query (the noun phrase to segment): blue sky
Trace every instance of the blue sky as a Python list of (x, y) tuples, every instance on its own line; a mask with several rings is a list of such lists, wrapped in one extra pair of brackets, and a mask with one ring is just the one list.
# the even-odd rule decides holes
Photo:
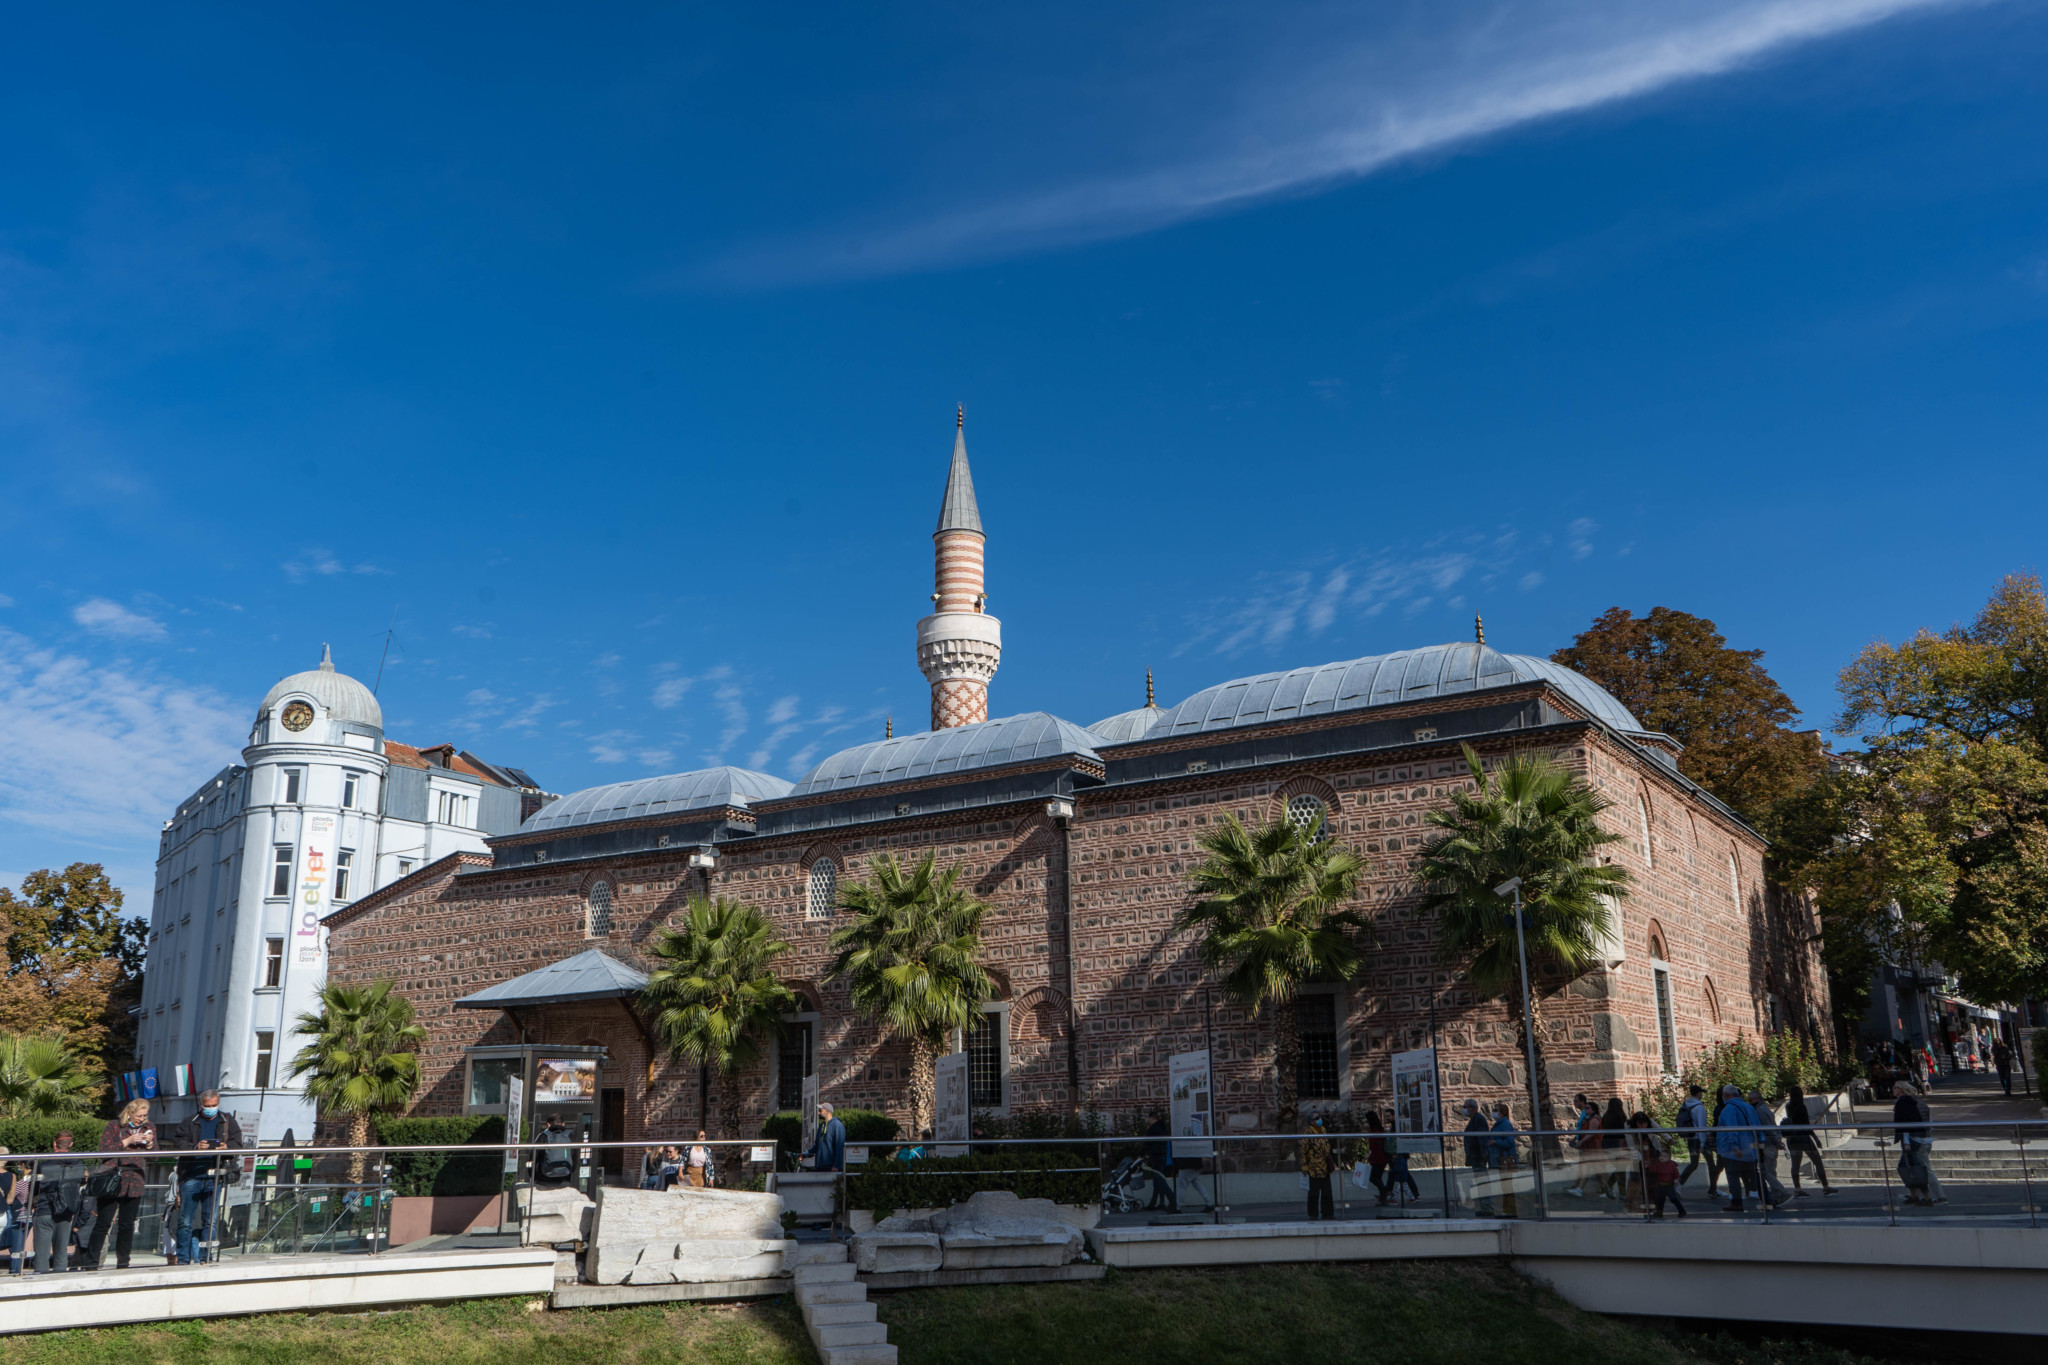
[(1835, 674), (1863, 643), (1968, 616), (2004, 572), (2039, 566), (2048, 284), (2048, 7), (1930, 0), (1534, 0), (1514, 6), (1397, 1), (1374, 5), (916, 6), (691, 9), (118, 7), (13, 15), (0, 89), (0, 878), (81, 857), (106, 861), (142, 907), (158, 823), (198, 781), (233, 760), (261, 692), (332, 642), (340, 666), (369, 680), (395, 621), (381, 692), (393, 738), (461, 745), (528, 768), (555, 791), (726, 760), (793, 775), (835, 748), (924, 723), (913, 645), (956, 402), (964, 403), (1006, 648), (994, 712), (1046, 709), (1084, 723), (1138, 703), (1148, 665), (1166, 702), (1228, 677), (1467, 636), (1476, 609), (1499, 648), (1547, 654), (1607, 606), (1671, 605), (1715, 618), (1825, 723)]

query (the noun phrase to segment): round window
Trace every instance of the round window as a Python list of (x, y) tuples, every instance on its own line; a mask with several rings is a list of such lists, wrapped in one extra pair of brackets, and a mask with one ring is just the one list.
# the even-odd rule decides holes
[(1322, 834), (1327, 821), (1327, 807), (1317, 796), (1300, 794), (1289, 798), (1286, 808), (1288, 822), (1296, 828), (1315, 834)]

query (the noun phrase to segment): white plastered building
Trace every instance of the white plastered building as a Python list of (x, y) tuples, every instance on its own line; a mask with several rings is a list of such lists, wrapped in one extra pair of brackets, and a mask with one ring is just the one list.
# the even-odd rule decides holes
[(486, 852), (485, 837), (510, 832), (545, 799), (518, 770), (498, 769), (448, 745), (422, 751), (384, 739), (382, 709), (368, 687), (338, 671), (325, 651), (320, 666), (277, 682), (261, 701), (241, 763), (224, 768), (184, 801), (161, 832), (137, 1048), (139, 1066), (157, 1070), (162, 1115), (173, 1120), (191, 1111), (192, 1098), (174, 1095), (176, 1066), (191, 1066), (193, 1089), (220, 1088), (224, 1106), (242, 1117), (250, 1141), (276, 1142), (288, 1129), (302, 1145), (313, 1136), (314, 1107), (288, 1073), (302, 1042), (294, 1021), (315, 1008), (327, 965), (323, 915), (456, 851)]

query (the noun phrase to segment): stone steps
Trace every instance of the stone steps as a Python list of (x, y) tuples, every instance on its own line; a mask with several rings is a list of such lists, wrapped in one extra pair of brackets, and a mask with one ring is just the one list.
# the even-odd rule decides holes
[(797, 1299), (807, 1330), (824, 1365), (897, 1365), (897, 1348), (887, 1342), (886, 1326), (878, 1321), (875, 1305), (868, 1301), (866, 1285), (860, 1283), (843, 1243), (802, 1242), (789, 1256)]

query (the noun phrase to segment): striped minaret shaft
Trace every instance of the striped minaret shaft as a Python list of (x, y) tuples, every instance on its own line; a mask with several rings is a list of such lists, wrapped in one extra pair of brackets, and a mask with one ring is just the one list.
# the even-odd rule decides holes
[(935, 587), (932, 613), (918, 622), (918, 660), (931, 688), (931, 723), (933, 730), (984, 721), (988, 718), (988, 685), (1000, 662), (1000, 623), (986, 612), (984, 551), (986, 539), (979, 516), (964, 439), (964, 410), (956, 411), (956, 438), (935, 539)]

